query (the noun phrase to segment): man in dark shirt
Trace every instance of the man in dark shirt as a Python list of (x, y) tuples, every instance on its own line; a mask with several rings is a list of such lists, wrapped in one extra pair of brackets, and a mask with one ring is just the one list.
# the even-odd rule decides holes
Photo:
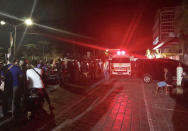
[(3, 66), (1, 70), (1, 80), (4, 81), (4, 85), (3, 98), (2, 108), (3, 112), (3, 116), (6, 117), (8, 115), (8, 111), (11, 110), (11, 102), (12, 104), (11, 100), (12, 101), (11, 97), (12, 91), (12, 77), (11, 73), (8, 69), (8, 68), (7, 64), (6, 66)]
[[(20, 67), (19, 67), (15, 65), (14, 66), (15, 58), (12, 56), (10, 56), (9, 59), (9, 61), (5, 68), (4, 72), (1, 72), (1, 76), (5, 78), (6, 82), (5, 80), (5, 85), (9, 85), (6, 87), (9, 88), (9, 91), (5, 93), (7, 94), (5, 95), (9, 100), (11, 97), (12, 102), (11, 100), (12, 110), (12, 117), (15, 117), (17, 115), (17, 111), (19, 104), (19, 88), (20, 80), (23, 75), (22, 71), (21, 71)], [(11, 81), (11, 85), (7, 83), (9, 82)], [(9, 72), (9, 75), (8, 75), (5, 73)]]

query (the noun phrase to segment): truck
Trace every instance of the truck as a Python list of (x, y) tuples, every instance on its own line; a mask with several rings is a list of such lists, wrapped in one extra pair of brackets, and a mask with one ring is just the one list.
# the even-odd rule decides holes
[(127, 54), (125, 50), (115, 49), (113, 50), (108, 51), (112, 53), (109, 54), (111, 54), (109, 59), (110, 63), (110, 73), (113, 77), (115, 75), (117, 76), (126, 75), (130, 76), (131, 74), (131, 57)]

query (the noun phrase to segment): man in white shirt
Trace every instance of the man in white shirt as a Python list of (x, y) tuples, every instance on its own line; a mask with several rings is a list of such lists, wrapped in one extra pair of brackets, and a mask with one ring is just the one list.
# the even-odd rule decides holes
[(28, 69), (26, 73), (27, 81), (29, 81), (29, 88), (44, 88), (44, 85), (42, 80), (38, 74), (34, 71), (35, 70), (42, 76), (42, 69), (36, 68), (34, 68), (34, 70), (32, 69)]
[(42, 69), (38, 68), (37, 67), (37, 61), (33, 61), (32, 64), (33, 68), (27, 70), (26, 73), (26, 77), (29, 84), (29, 88), (35, 88), (42, 89), (44, 94), (44, 97), (46, 100), (48, 102), (50, 111), (54, 110), (53, 109), (53, 107), (51, 105), (50, 99), (47, 93), (45, 88), (46, 88), (44, 83), (43, 82), (43, 77), (42, 79), (43, 73)]

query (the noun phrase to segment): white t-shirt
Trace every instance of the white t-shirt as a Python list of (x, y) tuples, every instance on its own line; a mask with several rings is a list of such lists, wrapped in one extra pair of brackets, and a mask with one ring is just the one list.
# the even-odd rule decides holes
[(177, 84), (176, 82), (177, 86), (181, 86), (182, 81), (183, 77), (183, 67), (179, 66), (177, 68), (176, 74), (177, 72)]
[[(32, 69), (28, 69), (26, 73), (27, 80), (29, 81), (29, 88), (43, 88), (44, 86), (43, 82), (38, 74)], [(34, 68), (41, 76), (42, 74), (42, 70), (38, 68)]]
[(106, 70), (104, 71), (108, 70), (109, 66), (109, 61), (105, 61), (104, 65), (103, 66), (103, 70)]

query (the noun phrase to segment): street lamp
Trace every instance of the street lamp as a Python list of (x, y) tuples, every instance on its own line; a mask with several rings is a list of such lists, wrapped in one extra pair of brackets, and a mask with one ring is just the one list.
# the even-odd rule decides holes
[(7, 23), (4, 21), (0, 21), (1, 26), (2, 25), (5, 25)]
[(16, 37), (17, 27), (23, 24), (27, 25), (25, 26), (30, 26), (34, 23), (33, 22), (30, 18), (26, 19), (23, 21), (25, 22), (17, 25), (15, 25), (11, 24), (4, 21), (0, 21), (0, 24), (3, 25), (7, 24), (13, 27), (14, 29), (14, 56), (16, 56)]
[(25, 19), (24, 23), (28, 26), (30, 26), (34, 23), (33, 22), (29, 17), (29, 19)]

